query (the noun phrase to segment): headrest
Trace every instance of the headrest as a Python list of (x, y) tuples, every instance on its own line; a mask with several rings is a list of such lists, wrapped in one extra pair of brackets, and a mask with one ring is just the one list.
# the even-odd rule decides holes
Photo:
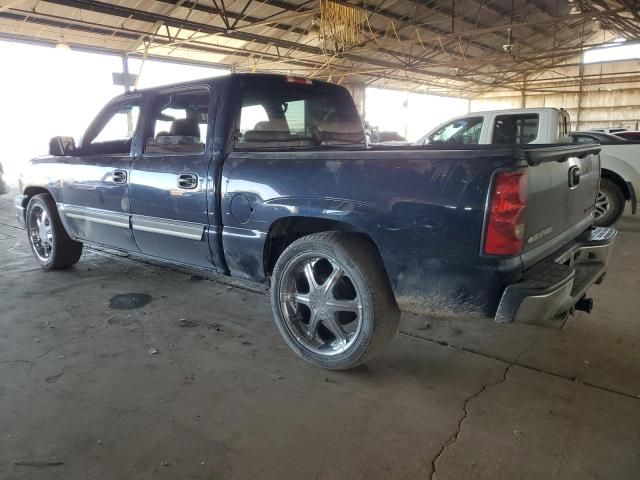
[(321, 121), (316, 123), (315, 128), (314, 128), (316, 137), (322, 142), (327, 141), (331, 142), (358, 143), (365, 143), (365, 137), (364, 132), (360, 124), (353, 122), (327, 121)]
[(259, 131), (276, 132), (280, 132), (289, 133), (288, 127), (285, 121), (280, 119), (274, 119), (269, 121), (260, 121), (255, 125), (253, 130)]
[(193, 118), (186, 118), (184, 119), (177, 119), (172, 122), (170, 129), (170, 136), (181, 136), (200, 137), (200, 130), (197, 119)]

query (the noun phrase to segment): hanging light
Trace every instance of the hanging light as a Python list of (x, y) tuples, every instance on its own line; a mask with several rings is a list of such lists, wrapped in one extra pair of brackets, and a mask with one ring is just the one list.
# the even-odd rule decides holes
[(577, 15), (583, 13), (580, 7), (573, 5), (570, 10), (569, 13), (569, 15)]
[(502, 46), (503, 50), (508, 54), (511, 54), (513, 50), (514, 44), (513, 46), (512, 35), (512, 29), (510, 28), (508, 29), (507, 30), (507, 43)]

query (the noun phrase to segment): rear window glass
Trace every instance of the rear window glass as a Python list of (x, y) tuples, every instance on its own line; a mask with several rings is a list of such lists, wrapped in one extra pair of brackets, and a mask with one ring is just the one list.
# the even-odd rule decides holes
[(347, 92), (340, 89), (317, 89), (310, 86), (291, 85), (280, 88), (267, 87), (245, 89), (236, 136), (236, 149), (265, 148), (299, 148), (329, 145), (349, 145), (364, 144), (364, 133), (361, 121), (353, 103)]
[(530, 143), (536, 139), (538, 135), (539, 119), (538, 114), (517, 114), (513, 115), (500, 115), (496, 117), (494, 127), (492, 144), (526, 144)]

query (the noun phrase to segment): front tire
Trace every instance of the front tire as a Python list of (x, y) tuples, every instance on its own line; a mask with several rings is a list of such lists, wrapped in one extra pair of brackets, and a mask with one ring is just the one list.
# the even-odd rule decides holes
[(601, 178), (600, 183), (600, 189), (595, 203), (594, 222), (596, 226), (606, 227), (615, 223), (623, 213), (625, 204), (625, 195), (615, 182), (607, 178)]
[(58, 269), (65, 268), (77, 263), (82, 253), (83, 244), (70, 238), (62, 225), (55, 203), (49, 194), (39, 194), (31, 197), (26, 210), (26, 227), (30, 246), (35, 258), (44, 269)]
[(274, 269), (271, 288), (271, 302), (275, 322), (283, 337), (292, 350), (309, 363), (326, 369), (341, 370), (353, 368), (364, 363), (384, 348), (391, 340), (397, 331), (400, 313), (377, 251), (371, 243), (355, 235), (333, 232), (325, 232), (306, 236), (292, 243), (279, 258)]

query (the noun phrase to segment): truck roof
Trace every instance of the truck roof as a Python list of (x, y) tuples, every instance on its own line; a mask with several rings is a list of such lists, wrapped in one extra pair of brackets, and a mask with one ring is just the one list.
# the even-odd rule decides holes
[(259, 73), (231, 73), (222, 75), (181, 82), (177, 82), (150, 87), (132, 90), (132, 93), (139, 93), (150, 92), (175, 87), (193, 85), (216, 84), (225, 82), (231, 79), (241, 80), (244, 79), (251, 79), (254, 81), (259, 79), (266, 83), (277, 82), (292, 78), (292, 83), (297, 83), (308, 80), (315, 85), (330, 85), (338, 88), (337, 85), (322, 81), (298, 76), (291, 76), (279, 74)]
[(539, 113), (541, 112), (554, 111), (559, 112), (564, 110), (560, 108), (550, 107), (542, 107), (540, 108), (533, 108), (511, 109), (497, 109), (482, 111), (476, 111), (463, 115), (457, 118), (472, 116), (475, 115), (484, 115), (500, 113), (513, 114)]

